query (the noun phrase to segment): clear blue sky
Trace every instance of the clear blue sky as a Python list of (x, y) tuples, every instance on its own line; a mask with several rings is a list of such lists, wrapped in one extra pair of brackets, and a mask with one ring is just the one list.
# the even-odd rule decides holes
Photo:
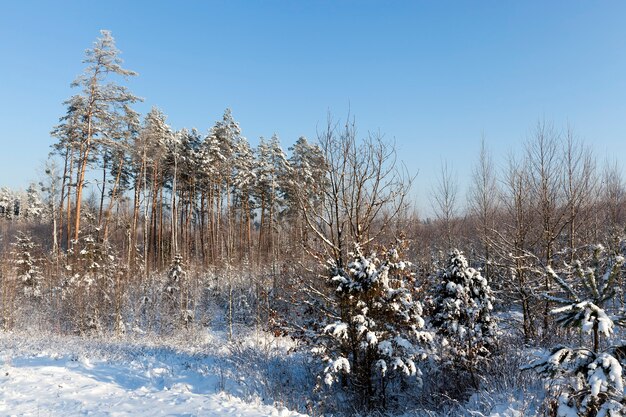
[(173, 128), (196, 127), (204, 133), (228, 106), (251, 142), (277, 132), (286, 148), (301, 135), (314, 139), (317, 125), (322, 125), (329, 110), (339, 118), (351, 111), (362, 133), (381, 130), (388, 139), (394, 139), (410, 172), (420, 172), (415, 192), (423, 208), (442, 159), (448, 159), (463, 186), (477, 155), (482, 132), (498, 160), (502, 160), (510, 149), (517, 149), (541, 117), (563, 127), (569, 122), (581, 138), (594, 145), (601, 160), (608, 156), (626, 162), (626, 1), (550, 1), (298, 1), (198, 1), (180, 1), (8, 1), (0, 3), (0, 185), (23, 187), (36, 176), (52, 142), (48, 133), (64, 111), (61, 103), (73, 93), (68, 84), (82, 71), (83, 54), (104, 28), (112, 31), (127, 66), (141, 74), (126, 85), (146, 102), (137, 108), (143, 113), (154, 104), (166, 113)]

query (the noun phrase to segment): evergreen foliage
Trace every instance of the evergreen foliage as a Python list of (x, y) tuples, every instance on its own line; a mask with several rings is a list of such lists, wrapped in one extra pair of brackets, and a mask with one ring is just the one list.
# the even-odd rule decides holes
[(394, 249), (384, 252), (380, 259), (375, 253), (365, 256), (357, 245), (346, 267), (342, 268), (333, 263), (329, 268), (329, 283), (334, 290), (334, 296), (339, 309), (337, 321), (324, 326), (319, 336), (322, 344), (317, 351), (326, 363), (322, 382), (328, 387), (338, 382), (351, 394), (360, 399), (361, 406), (367, 409), (386, 408), (388, 400), (393, 399), (402, 385), (397, 385), (399, 381), (420, 383), (420, 371), (417, 364), (426, 357), (432, 336), (425, 330), (421, 304), (412, 297), (412, 275), (410, 271), (410, 263), (400, 260), (398, 252)]
[(577, 329), (586, 334), (591, 334), (591, 346), (581, 345), (573, 347), (558, 346), (550, 350), (547, 354), (527, 365), (522, 369), (533, 369), (541, 375), (556, 382), (554, 389), (559, 389), (556, 416), (607, 417), (623, 416), (626, 412), (626, 397), (624, 392), (625, 376), (623, 370), (626, 348), (622, 343), (608, 346), (601, 351), (600, 337), (604, 336), (607, 340), (613, 334), (615, 325), (625, 325), (625, 313), (621, 309), (610, 315), (606, 310), (616, 295), (617, 284), (623, 276), (624, 257), (620, 254), (608, 252), (602, 245), (592, 245), (577, 253), (578, 258), (571, 264), (566, 264), (561, 273), (557, 273), (550, 267), (546, 267), (546, 273), (559, 287), (563, 296), (548, 295), (549, 300), (563, 305), (551, 310), (557, 323), (564, 327)]
[(497, 327), (495, 318), (492, 314), (494, 297), (487, 281), (478, 271), (468, 266), (468, 261), (460, 251), (455, 249), (449, 255), (446, 267), (438, 272), (437, 276), (439, 283), (435, 290), (435, 295), (432, 302), (434, 306), (431, 323), (441, 337), (442, 351), (441, 357), (446, 365), (459, 370), (469, 372), (475, 388), (479, 385), (476, 372), (484, 361), (488, 358), (495, 347), (497, 336)]
[(29, 298), (41, 298), (42, 294), (42, 283), (43, 275), (39, 266), (39, 262), (34, 256), (33, 252), (35, 245), (31, 236), (20, 231), (17, 236), (16, 241), (13, 245), (14, 249), (15, 262), (16, 266), (17, 279), (21, 286), (23, 295)]

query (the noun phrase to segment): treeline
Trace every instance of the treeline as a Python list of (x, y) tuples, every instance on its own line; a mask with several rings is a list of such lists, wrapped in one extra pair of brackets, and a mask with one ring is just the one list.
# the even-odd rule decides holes
[(101, 172), (97, 181), (98, 194), (86, 210), (77, 202), (81, 173), (79, 168), (84, 157), (81, 142), (64, 140), (58, 143), (64, 163), (57, 214), (59, 248), (70, 248), (74, 240), (91, 227), (99, 238), (120, 243), (129, 254), (128, 263), (135, 262), (134, 249), (140, 248), (147, 271), (164, 268), (178, 253), (191, 262), (203, 265), (239, 264), (243, 262), (257, 264), (277, 259), (281, 240), (297, 236), (303, 225), (297, 221), (295, 194), (323, 172), (323, 161), (319, 147), (309, 144), (305, 138), (300, 138), (292, 148), (289, 159), (275, 136), (268, 140), (261, 138), (258, 148), (252, 149), (229, 111), (204, 136), (194, 129), (174, 131), (166, 124), (165, 116), (158, 109), (152, 109), (126, 140), (93, 142), (90, 154), (94, 160), (86, 166)]
[[(59, 178), (51, 178), (55, 185), (56, 226), (53, 235), (54, 247), (67, 250), (82, 234), (91, 233), (103, 240), (119, 242), (130, 266), (136, 261), (136, 249), (140, 247), (146, 272), (167, 266), (177, 253), (192, 262), (204, 265), (247, 262), (257, 264), (277, 257), (281, 239), (291, 238), (301, 225), (296, 221), (294, 193), (320, 176), (324, 168), (319, 148), (300, 137), (288, 159), (276, 136), (268, 140), (262, 138), (256, 150), (251, 148), (229, 110), (204, 135), (193, 129), (171, 130), (161, 110), (154, 108), (142, 119), (130, 106), (138, 99), (123, 87), (110, 81), (113, 75), (132, 76), (134, 72), (123, 69), (110, 33), (106, 32), (87, 53), (88, 69), (73, 83), (83, 91), (67, 100), (67, 113), (53, 131), (55, 139), (54, 150), (62, 162)], [(83, 206), (85, 190), (96, 190), (97, 194), (86, 211)]]

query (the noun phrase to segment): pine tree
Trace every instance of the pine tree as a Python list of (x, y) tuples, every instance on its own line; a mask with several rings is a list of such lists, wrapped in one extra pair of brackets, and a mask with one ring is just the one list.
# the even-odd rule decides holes
[(273, 135), (269, 142), (261, 137), (257, 150), (256, 166), (255, 168), (256, 176), (255, 197), (260, 211), (258, 253), (260, 261), (263, 252), (267, 255), (272, 255), (276, 244), (275, 235), (275, 227), (284, 203), (284, 195), (288, 178), (292, 171), (288, 161), (277, 136)]
[(110, 171), (111, 178), (108, 182), (109, 186), (109, 202), (105, 210), (104, 205), (105, 190), (107, 189), (106, 183), (102, 186), (100, 210), (100, 226), (103, 230), (102, 236), (104, 240), (108, 239), (109, 222), (115, 205), (119, 203), (122, 198), (130, 187), (134, 175), (133, 166), (131, 159), (133, 155), (131, 151), (132, 147), (136, 142), (141, 130), (140, 121), (140, 115), (127, 105), (123, 105), (124, 109), (122, 117), (119, 119), (112, 136), (108, 142), (103, 160), (110, 162), (103, 167), (105, 174), (107, 169)]
[(80, 145), (82, 132), (86, 131), (84, 116), (85, 110), (85, 100), (83, 96), (79, 95), (74, 95), (63, 103), (67, 107), (66, 114), (59, 119), (59, 124), (53, 128), (50, 134), (58, 140), (52, 145), (53, 153), (57, 153), (63, 160), (63, 168), (58, 215), (58, 221), (61, 239), (65, 231), (65, 246), (70, 249), (72, 236), (71, 231), (72, 226), (71, 215), (71, 191), (75, 186), (73, 180), (74, 168)]
[(121, 314), (121, 301), (123, 297), (123, 282), (117, 256), (109, 242), (99, 240), (91, 234), (87, 234), (78, 240), (68, 252), (66, 271), (69, 275), (62, 285), (63, 296), (71, 310), (69, 312), (78, 332), (83, 333), (103, 330), (107, 325), (112, 324), (118, 332), (123, 325)]
[(239, 212), (239, 235), (240, 249), (243, 255), (246, 259), (250, 259), (251, 253), (252, 240), (251, 233), (251, 221), (254, 207), (253, 198), (253, 189), (256, 179), (254, 154), (247, 140), (241, 136), (234, 144), (233, 157), (233, 164), (234, 170), (232, 184), (232, 190), (234, 201), (233, 205)]
[(13, 191), (6, 187), (2, 187), (0, 190), (0, 216), (5, 219), (10, 220), (15, 217), (16, 205), (18, 201), (17, 197)]
[(193, 321), (194, 317), (193, 310), (189, 308), (189, 301), (186, 292), (186, 283), (187, 273), (184, 269), (183, 259), (181, 255), (175, 255), (170, 266), (167, 276), (167, 280), (164, 287), (163, 295), (166, 302), (167, 308), (166, 312), (171, 322), (176, 323), (180, 322), (186, 327)]
[(57, 209), (57, 199), (59, 195), (61, 180), (56, 159), (49, 157), (45, 164), (44, 169), (45, 178), (39, 183), (42, 193), (45, 193), (44, 217), (50, 220), (51, 228), (52, 254), (58, 258), (60, 254), (59, 249), (59, 221)]
[(200, 255), (204, 255), (201, 248), (202, 244), (196, 245), (196, 241), (193, 237), (193, 229), (195, 225), (199, 225), (199, 229), (204, 227), (202, 221), (198, 221), (197, 216), (202, 216), (201, 209), (198, 204), (197, 197), (200, 192), (199, 182), (197, 176), (199, 169), (199, 154), (202, 138), (199, 132), (195, 129), (188, 130), (183, 128), (178, 132), (181, 142), (180, 146), (181, 150), (178, 157), (177, 182), (177, 190), (179, 197), (178, 207), (179, 219), (178, 237), (180, 241), (180, 245), (179, 252), (189, 259), (195, 254), (197, 260)]
[(575, 255), (578, 259), (570, 265), (566, 264), (563, 271), (558, 273), (550, 266), (546, 266), (546, 275), (562, 292), (557, 295), (546, 295), (547, 299), (562, 306), (550, 310), (557, 324), (567, 328), (573, 328), (587, 334), (591, 334), (591, 346), (580, 345), (576, 347), (558, 346), (521, 369), (533, 369), (542, 376), (561, 382), (552, 387), (559, 391), (556, 412), (558, 416), (605, 417), (614, 417), (626, 415), (626, 397), (624, 387), (626, 382), (623, 368), (626, 346), (622, 343), (601, 350), (600, 337), (603, 336), (607, 339), (613, 334), (615, 325), (626, 326), (626, 312), (622, 309), (610, 314), (606, 310), (617, 295), (618, 284), (623, 276), (624, 257), (617, 253), (611, 253), (600, 245), (591, 245)]
[(26, 191), (26, 200), (23, 209), (24, 218), (29, 221), (33, 221), (36, 222), (41, 221), (45, 213), (45, 206), (41, 199), (35, 183), (31, 183)]
[(106, 30), (101, 30), (101, 37), (97, 39), (92, 48), (87, 50), (84, 61), (87, 65), (85, 71), (70, 85), (82, 88), (82, 96), (73, 98), (69, 101), (74, 109), (77, 118), (71, 117), (68, 121), (76, 121), (80, 126), (68, 126), (69, 130), (76, 133), (68, 136), (63, 134), (57, 136), (62, 140), (70, 139), (76, 156), (75, 190), (76, 188), (73, 239), (77, 240), (80, 232), (81, 210), (85, 179), (89, 165), (105, 139), (111, 135), (120, 116), (119, 109), (128, 104), (135, 103), (139, 99), (130, 93), (126, 88), (109, 81), (112, 75), (127, 77), (136, 75), (135, 72), (121, 68), (122, 61), (119, 56), (119, 51), (110, 32)]
[(171, 216), (170, 233), (170, 250), (172, 255), (179, 253), (178, 244), (178, 235), (177, 231), (178, 225), (178, 210), (177, 201), (179, 170), (179, 164), (180, 156), (183, 151), (183, 132), (178, 131), (165, 137), (165, 141), (166, 155), (164, 163), (168, 178), (171, 180), (171, 199), (170, 210)]
[[(146, 273), (149, 269), (148, 264), (157, 267), (162, 264), (164, 254), (162, 245), (163, 241), (163, 223), (163, 187), (165, 183), (165, 162), (167, 154), (167, 145), (173, 132), (166, 122), (166, 116), (154, 106), (146, 116), (139, 137), (143, 171), (143, 184), (137, 184), (143, 188), (146, 202), (144, 206), (144, 260), (146, 264)], [(138, 208), (136, 204), (136, 217)]]
[(20, 231), (16, 238), (16, 242), (13, 243), (17, 278), (18, 282), (21, 286), (23, 295), (28, 298), (42, 298), (42, 283), (43, 275), (39, 266), (38, 261), (34, 256), (33, 252), (35, 245), (30, 236)]
[(442, 338), (443, 351), (442, 356), (447, 365), (469, 372), (475, 388), (479, 388), (476, 372), (484, 360), (489, 357), (490, 351), (495, 347), (497, 332), (495, 319), (492, 315), (494, 298), (490, 288), (485, 278), (481, 276), (480, 272), (468, 266), (467, 260), (461, 252), (455, 249), (450, 253), (446, 268), (439, 271), (438, 276), (439, 281), (433, 301), (434, 307), (431, 324)]
[(403, 384), (390, 388), (394, 382), (420, 382), (418, 364), (425, 356), (432, 335), (423, 329), (424, 323), (421, 304), (413, 299), (411, 290), (412, 276), (409, 270), (410, 263), (401, 261), (395, 249), (386, 251), (380, 259), (374, 254), (366, 256), (357, 245), (354, 253), (350, 253), (350, 261), (345, 269), (333, 263), (329, 269), (329, 284), (335, 289), (334, 296), (339, 307), (337, 321), (324, 326), (320, 336), (322, 345), (316, 350), (327, 364), (324, 370), (323, 382), (328, 386), (340, 382), (365, 409), (384, 408), (388, 407), (388, 399), (400, 390)]
[(237, 122), (233, 119), (230, 109), (226, 109), (221, 120), (216, 121), (205, 138), (200, 148), (200, 174), (202, 179), (203, 193), (202, 198), (206, 206), (208, 218), (208, 235), (210, 257), (212, 261), (225, 258), (227, 262), (233, 257), (233, 226), (231, 185), (234, 168), (234, 152), (235, 144), (241, 137), (241, 131)]
[(292, 169), (290, 178), (287, 187), (286, 194), (290, 212), (297, 212), (299, 208), (299, 199), (305, 200), (307, 204), (313, 207), (317, 206), (322, 197), (321, 189), (325, 186), (325, 182), (326, 163), (321, 149), (315, 144), (310, 144), (305, 137), (300, 137), (294, 145), (289, 148), (291, 155), (289, 159), (289, 164)]
[(302, 207), (310, 207), (313, 211), (318, 210), (321, 204), (325, 189), (328, 185), (326, 174), (326, 162), (323, 154), (318, 145), (310, 144), (305, 137), (300, 137), (296, 143), (290, 148), (291, 154), (289, 160), (290, 172), (285, 181), (285, 216), (288, 220), (297, 243), (301, 244), (296, 248), (310, 251), (308, 235), (308, 228), (302, 211)]

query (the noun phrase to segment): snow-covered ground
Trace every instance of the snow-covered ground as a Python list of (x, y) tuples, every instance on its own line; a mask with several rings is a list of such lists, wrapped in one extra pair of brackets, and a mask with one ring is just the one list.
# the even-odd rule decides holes
[[(253, 330), (239, 329), (232, 343), (224, 332), (209, 330), (182, 332), (175, 337), (164, 338), (137, 333), (118, 339), (104, 338), (84, 338), (39, 332), (0, 333), (0, 417), (9, 416), (237, 416), (243, 417), (270, 416), (291, 416), (320, 415), (321, 410), (313, 405), (316, 400), (312, 385), (315, 380), (306, 357), (293, 352), (296, 341)], [(438, 409), (432, 406), (429, 412), (407, 409), (406, 417), (427, 416), (447, 416), (512, 417), (535, 416), (542, 399), (541, 382), (519, 384), (515, 377), (520, 361), (525, 361), (532, 351), (517, 352), (510, 362), (494, 369), (501, 374), (511, 375), (486, 381), (485, 391), (476, 394), (458, 408)]]
[(226, 349), (220, 339), (213, 335), (201, 350), (182, 350), (161, 345), (144, 345), (137, 343), (86, 340), (73, 337), (38, 336), (6, 333), (0, 335), (0, 415), (5, 416), (207, 416), (303, 416), (286, 408), (279, 402), (246, 391), (246, 375), (235, 370), (231, 362), (225, 361)]

